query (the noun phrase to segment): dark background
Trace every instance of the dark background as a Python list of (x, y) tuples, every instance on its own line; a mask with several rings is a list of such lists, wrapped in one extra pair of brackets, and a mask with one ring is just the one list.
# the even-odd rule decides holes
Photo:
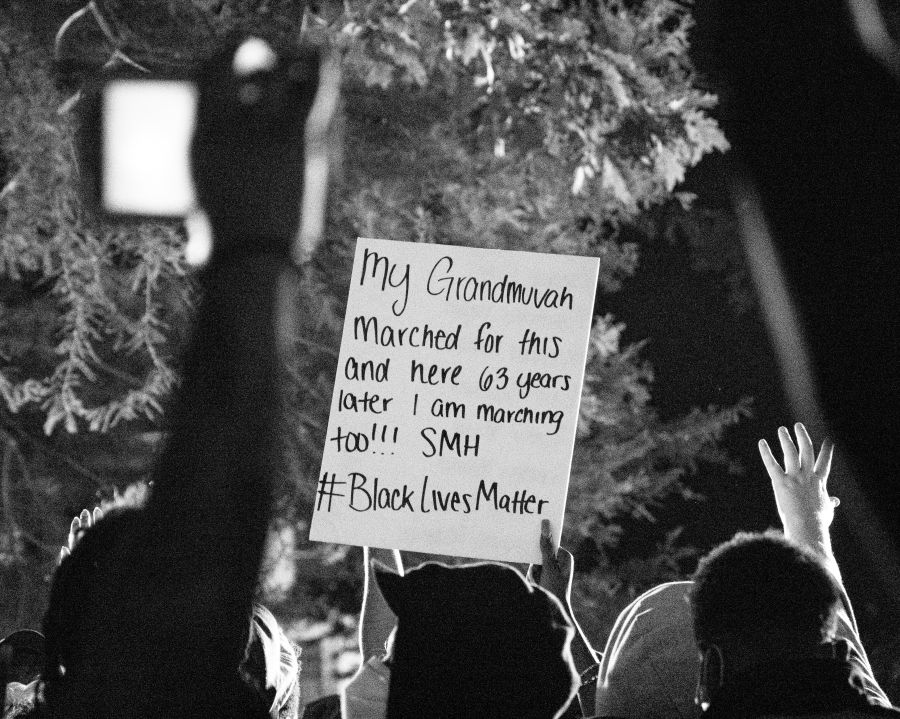
[[(699, 0), (694, 8), (697, 25), (692, 36), (693, 56), (707, 86), (721, 96), (716, 115), (733, 147), (727, 158), (708, 158), (689, 176), (685, 187), (719, 208), (728, 208), (727, 178), (738, 173), (756, 186), (805, 329), (828, 422), (837, 440), (846, 448), (859, 486), (895, 546), (863, 546), (839, 507), (833, 530), (834, 545), (865, 635), (878, 639), (897, 634), (898, 600), (877, 576), (895, 554), (900, 527), (900, 494), (897, 490), (898, 417), (898, 232), (900, 216), (900, 82), (862, 49), (842, 0)], [(703, 547), (726, 538), (739, 528), (756, 529), (779, 525), (769, 482), (757, 455), (756, 440), (765, 436), (774, 447), (776, 427), (810, 419), (793, 415), (782, 387), (776, 358), (745, 268), (737, 267), (737, 285), (723, 272), (696, 273), (695, 259), (675, 242), (642, 242), (640, 270), (609, 308), (628, 323), (629, 339), (653, 338), (645, 352), (656, 368), (655, 401), (664, 415), (682, 412), (697, 404), (726, 404), (748, 395), (754, 397), (753, 416), (728, 432), (725, 445), (747, 470), (742, 476), (702, 470), (692, 483), (707, 496), (702, 504), (685, 505), (677, 518), (686, 524), (686, 537)], [(750, 288), (751, 302), (742, 312), (735, 302), (735, 287)]]
[(798, 302), (819, 377), (820, 389), (829, 421), (857, 464), (859, 482), (897, 537), (898, 494), (894, 486), (898, 456), (896, 430), (898, 423), (896, 376), (898, 353), (897, 287), (898, 231), (900, 224), (900, 90), (897, 79), (865, 53), (857, 39), (845, 3), (832, 0), (785, 2), (762, 1), (702, 0), (695, 7), (697, 26), (693, 38), (695, 61), (723, 98), (717, 116), (733, 146), (732, 161), (742, 164), (758, 188), (791, 287)]

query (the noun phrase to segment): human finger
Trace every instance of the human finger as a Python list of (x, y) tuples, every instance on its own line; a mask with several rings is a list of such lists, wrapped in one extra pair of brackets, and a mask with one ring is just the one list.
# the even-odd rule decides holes
[(63, 546), (60, 548), (60, 552), (58, 560), (58, 564), (62, 562), (62, 561), (71, 554), (67, 546)]
[(81, 522), (78, 515), (71, 520), (67, 541), (68, 549), (72, 551), (77, 540), (76, 539), (78, 533), (81, 528)]
[(91, 526), (92, 518), (91, 512), (87, 509), (83, 509), (79, 515), (81, 522), (82, 527), (87, 528)]
[(819, 455), (815, 462), (814, 471), (821, 479), (822, 486), (825, 487), (830, 473), (834, 449), (834, 444), (826, 439), (823, 443), (820, 450)]
[(778, 430), (778, 436), (784, 457), (784, 463), (785, 473), (790, 475), (795, 474), (799, 468), (799, 459), (797, 450), (786, 427), (781, 426)]
[(541, 525), (540, 544), (542, 555), (545, 561), (549, 559), (556, 559), (556, 554), (553, 549), (550, 523), (548, 519), (543, 519)]
[(94, 525), (98, 521), (103, 517), (103, 513), (101, 507), (95, 507), (93, 511), (93, 521)]
[(804, 469), (812, 468), (814, 464), (814, 449), (812, 441), (804, 425), (798, 422), (794, 426), (799, 452), (800, 467)]
[(758, 447), (762, 461), (771, 479), (774, 481), (783, 477), (784, 471), (773, 455), (769, 446), (765, 439), (760, 439), (758, 443)]

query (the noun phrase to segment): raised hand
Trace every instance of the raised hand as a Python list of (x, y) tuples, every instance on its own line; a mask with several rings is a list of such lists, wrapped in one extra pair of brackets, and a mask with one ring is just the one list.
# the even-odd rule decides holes
[(192, 143), (191, 158), (198, 199), (213, 228), (214, 243), (213, 258), (227, 259), (239, 255), (266, 253), (287, 257), (298, 228), (304, 184), (306, 123), (319, 85), (319, 53), (311, 48), (274, 48), (260, 38), (247, 38), (237, 47), (229, 45), (207, 64), (200, 86), (197, 129)]
[[(561, 547), (554, 551), (549, 519), (541, 522), (540, 546), (542, 557), (542, 565), (529, 567), (528, 579), (555, 596), (562, 604), (575, 629), (575, 636), (571, 646), (573, 659), (582, 681), (578, 695), (582, 716), (593, 716), (596, 677), (599, 667), (596, 654), (580, 626), (573, 612), (571, 600), (574, 570), (574, 557), (569, 551)], [(569, 713), (562, 715), (568, 717)]]
[(83, 509), (81, 513), (75, 516), (71, 522), (66, 544), (61, 547), (58, 563), (60, 563), (71, 554), (84, 532), (91, 527), (102, 518), (103, 513), (100, 507), (95, 507), (92, 513), (89, 509)]
[(542, 557), (542, 565), (538, 568), (532, 568), (529, 574), (532, 581), (542, 588), (554, 595), (566, 608), (570, 609), (574, 562), (573, 555), (567, 550), (561, 547), (554, 552), (549, 520), (544, 519), (541, 524), (540, 546)]
[(803, 544), (817, 543), (822, 533), (826, 533), (833, 519), (835, 508), (840, 502), (837, 498), (828, 496), (827, 481), (830, 472), (834, 446), (830, 441), (824, 440), (817, 457), (807, 430), (802, 423), (796, 423), (794, 427), (797, 441), (795, 445), (787, 428), (779, 427), (778, 436), (783, 454), (784, 467), (776, 460), (766, 440), (760, 440), (758, 445), (762, 460), (771, 480), (778, 510), (786, 536)]

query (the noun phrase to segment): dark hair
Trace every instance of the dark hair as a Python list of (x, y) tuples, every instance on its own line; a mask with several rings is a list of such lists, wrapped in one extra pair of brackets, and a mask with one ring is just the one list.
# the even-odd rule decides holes
[(428, 563), (402, 577), (386, 572), (376, 572), (380, 589), (399, 620), (392, 650), (387, 719), (410, 719), (425, 716), (435, 719), (477, 716), (483, 719), (499, 719), (513, 716), (523, 719), (551, 719), (574, 694), (573, 672), (562, 651), (572, 629), (558, 602), (542, 590), (528, 585), (520, 574), (510, 567), (486, 563), (456, 566)]
[[(70, 555), (63, 559), (54, 574), (48, 606), (43, 623), (46, 640), (46, 655), (42, 678), (45, 683), (45, 697), (54, 706), (60, 703), (59, 698), (65, 696), (63, 685), (85, 665), (91, 664), (93, 653), (104, 639), (96, 624), (104, 622), (103, 602), (117, 602), (115, 597), (107, 597), (102, 589), (104, 582), (121, 571), (120, 563), (128, 545), (143, 538), (145, 513), (140, 506), (119, 505), (109, 510), (89, 529), (85, 531)], [(238, 675), (260, 716), (267, 715), (274, 698), (279, 697), (279, 716), (294, 716), (299, 705), (299, 663), (295, 649), (287, 640), (271, 613), (257, 604), (248, 622), (247, 649)], [(279, 663), (278, 685), (270, 690), (266, 687), (267, 661)], [(261, 646), (264, 640), (276, 649), (267, 653)]]
[(711, 551), (698, 565), (691, 594), (695, 638), (701, 647), (710, 644), (749, 651), (803, 651), (812, 649), (825, 639), (840, 600), (840, 591), (834, 579), (821, 561), (812, 553), (789, 541), (779, 533), (770, 531), (765, 533), (740, 533)]
[(70, 555), (64, 558), (54, 573), (47, 610), (42, 624), (46, 641), (46, 656), (43, 680), (51, 684), (62, 677), (71, 663), (80, 661), (86, 649), (89, 653), (91, 629), (82, 626), (85, 615), (96, 616), (96, 586), (102, 575), (111, 570), (110, 564), (127, 536), (135, 532), (143, 511), (133, 507), (117, 507), (107, 512), (95, 525), (85, 532)]

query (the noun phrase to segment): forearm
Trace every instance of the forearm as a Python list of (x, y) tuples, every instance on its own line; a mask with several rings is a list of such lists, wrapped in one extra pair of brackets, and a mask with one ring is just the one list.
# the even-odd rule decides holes
[(806, 521), (786, 521), (782, 518), (784, 533), (787, 538), (808, 549), (818, 556), (825, 564), (828, 569), (839, 583), (842, 584), (842, 577), (832, 547), (829, 528), (813, 517)]
[(159, 583), (159, 590), (176, 604), (189, 603), (192, 617), (203, 617), (202, 623), (185, 619), (184, 626), (214, 631), (237, 652), (250, 610), (266, 534), (273, 474), (276, 470), (274, 447), (279, 416), (278, 370), (275, 329), (278, 287), (284, 272), (284, 264), (270, 256), (237, 259), (227, 265), (213, 264), (201, 278), (204, 294), (191, 347), (185, 358), (183, 385), (172, 411), (172, 433), (157, 468), (147, 516), (153, 533), (152, 544), (146, 548), (151, 564), (156, 564), (167, 581)]

